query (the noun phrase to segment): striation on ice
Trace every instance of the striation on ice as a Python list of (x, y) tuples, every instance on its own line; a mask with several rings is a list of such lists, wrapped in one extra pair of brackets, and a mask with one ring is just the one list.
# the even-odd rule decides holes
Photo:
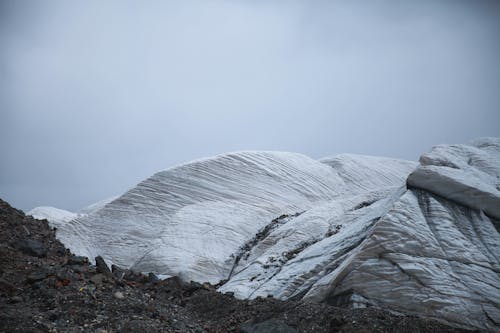
[(465, 145), (438, 145), (420, 158), (420, 163), (380, 157), (346, 154), (315, 160), (300, 154), (276, 152), (242, 152), (225, 154), (188, 163), (155, 174), (121, 196), (94, 206), (77, 214), (40, 209), (36, 212), (58, 226), (57, 237), (74, 252), (92, 258), (100, 254), (110, 263), (165, 275), (177, 275), (186, 280), (217, 282), (225, 280), (219, 291), (232, 291), (239, 299), (270, 295), (282, 299), (298, 299), (355, 307), (375, 306), (430, 317), (456, 326), (500, 332), (500, 152), (500, 138), (482, 138)]

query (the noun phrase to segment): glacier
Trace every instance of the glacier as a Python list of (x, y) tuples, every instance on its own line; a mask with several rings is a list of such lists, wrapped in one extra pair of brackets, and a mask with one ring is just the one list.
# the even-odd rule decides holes
[(42, 219), (40, 220), (46, 219), (50, 221), (53, 226), (60, 225), (64, 226), (65, 223), (70, 221), (78, 217), (78, 214), (72, 212), (57, 208), (49, 206), (41, 206), (34, 208), (27, 213), (37, 219)]
[(102, 208), (107, 204), (117, 198), (119, 196), (114, 196), (109, 198), (104, 199), (85, 207), (81, 209), (76, 213), (61, 209), (49, 206), (42, 206), (36, 207), (30, 210), (27, 214), (32, 216), (37, 219), (46, 219), (50, 222), (52, 226), (58, 228), (60, 227), (65, 228), (66, 223), (79, 217), (87, 216), (89, 214)]
[(110, 263), (137, 270), (202, 282), (221, 283), (220, 292), (232, 292), (239, 298), (273, 297), (327, 303), (339, 306), (360, 307), (374, 306), (433, 318), (458, 327), (500, 331), (500, 144), (500, 138), (481, 138), (467, 144), (439, 145), (422, 155), (419, 162), (372, 156), (344, 154), (317, 160), (295, 153), (253, 151), (228, 153), (183, 164), (157, 173), (120, 196), (108, 199), (75, 213), (44, 207), (35, 208), (28, 214), (45, 219), (58, 228), (57, 237), (76, 254), (93, 258), (100, 254)]

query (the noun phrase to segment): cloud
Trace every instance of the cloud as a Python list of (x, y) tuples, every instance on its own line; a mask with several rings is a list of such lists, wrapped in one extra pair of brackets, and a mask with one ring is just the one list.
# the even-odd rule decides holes
[(189, 1), (175, 2), (151, 1), (146, 4), (131, 1), (27, 2), (3, 1), (0, 10), (0, 41), (4, 47), (0, 59), (0, 153), (0, 195), (25, 210), (42, 203), (73, 210), (108, 196), (119, 194), (154, 172), (191, 159), (234, 150), (255, 149), (298, 151), (315, 158), (345, 152), (395, 156), (414, 160), (435, 143), (466, 142), (476, 136), (500, 136), (500, 86), (499, 5), (493, 1), (432, 1), (410, 2), (382, 1), (365, 2), (297, 1)]

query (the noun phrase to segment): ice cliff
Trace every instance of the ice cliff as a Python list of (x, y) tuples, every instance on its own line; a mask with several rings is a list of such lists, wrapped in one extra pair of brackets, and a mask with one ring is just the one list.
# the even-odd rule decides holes
[(463, 145), (439, 145), (421, 157), (420, 163), (386, 158), (345, 154), (317, 161), (301, 154), (274, 152), (242, 152), (221, 155), (181, 165), (155, 174), (121, 196), (73, 216), (46, 208), (32, 211), (33, 216), (46, 218), (57, 226), (59, 239), (76, 253), (92, 258), (98, 255), (117, 265), (165, 275), (178, 275), (186, 280), (218, 282), (227, 279), (219, 290), (234, 292), (236, 297), (249, 298), (272, 295), (281, 299), (295, 298), (344, 306), (375, 306), (427, 316), (461, 327), (500, 331), (500, 240), (498, 232), (500, 225), (500, 138), (485, 138)]

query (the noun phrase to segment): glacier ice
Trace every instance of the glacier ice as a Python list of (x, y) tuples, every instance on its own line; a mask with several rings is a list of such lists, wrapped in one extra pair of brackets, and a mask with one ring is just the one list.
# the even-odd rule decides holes
[(468, 145), (443, 145), (437, 146), (429, 153), (422, 155), (420, 159), (421, 164), (408, 178), (409, 185), (426, 190), (471, 208), (480, 209), (490, 216), (500, 220), (500, 139), (493, 138), (477, 140)]
[(32, 216), (37, 219), (45, 219), (49, 220), (51, 224), (55, 226), (59, 226), (64, 224), (76, 218), (78, 214), (61, 209), (53, 207), (47, 206), (40, 206), (32, 209), (27, 214)]
[(113, 197), (107, 198), (92, 204), (81, 209), (79, 212), (75, 213), (65, 210), (49, 206), (42, 206), (36, 207), (27, 212), (27, 215), (30, 215), (37, 219), (48, 219), (53, 226), (58, 228), (61, 227), (64, 229), (66, 223), (79, 217), (85, 216), (104, 207), (104, 206), (118, 197), (118, 196)]
[(33, 210), (33, 215), (46, 218), (58, 227), (57, 237), (74, 252), (92, 258), (100, 254), (109, 262), (122, 266), (167, 275), (177, 275), (186, 280), (223, 282), (220, 291), (232, 291), (240, 299), (271, 295), (281, 299), (298, 299), (356, 307), (374, 306), (431, 317), (461, 327), (500, 331), (500, 187), (500, 138), (482, 138), (468, 144), (436, 146), (420, 158), (420, 163), (389, 158), (346, 154), (315, 160), (300, 154), (276, 152), (236, 152), (199, 160), (159, 172), (120, 196), (74, 214), (46, 208)]

